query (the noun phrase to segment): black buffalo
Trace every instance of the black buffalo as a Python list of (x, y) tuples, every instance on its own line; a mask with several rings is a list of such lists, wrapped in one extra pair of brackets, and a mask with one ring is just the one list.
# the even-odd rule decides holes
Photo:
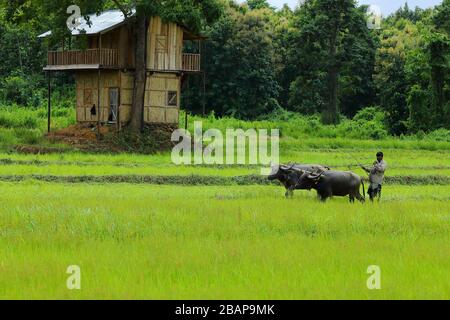
[[(296, 189), (305, 189), (309, 190), (314, 189), (317, 191), (318, 196), (321, 201), (325, 201), (329, 198), (335, 196), (349, 196), (350, 202), (354, 202), (355, 198), (364, 203), (365, 201), (365, 189), (363, 181), (361, 177), (351, 172), (335, 171), (324, 171), (316, 173), (297, 170), (293, 168), (292, 170), (297, 171), (297, 173), (301, 175), (297, 183)], [(363, 195), (360, 194), (360, 189), (361, 183), (363, 188)]]
[(285, 197), (293, 197), (294, 190), (298, 189), (298, 183), (302, 175), (306, 172), (315, 173), (319, 173), (330, 169), (326, 167), (319, 165), (297, 164), (290, 165), (278, 165), (272, 166), (271, 174), (267, 178), (272, 181), (276, 180), (280, 181), (286, 189)]

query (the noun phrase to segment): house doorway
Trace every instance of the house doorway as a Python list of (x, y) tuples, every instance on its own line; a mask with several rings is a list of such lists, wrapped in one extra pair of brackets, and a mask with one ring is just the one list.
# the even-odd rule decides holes
[(108, 122), (111, 124), (117, 123), (118, 121), (119, 101), (119, 89), (117, 88), (109, 88), (109, 111)]

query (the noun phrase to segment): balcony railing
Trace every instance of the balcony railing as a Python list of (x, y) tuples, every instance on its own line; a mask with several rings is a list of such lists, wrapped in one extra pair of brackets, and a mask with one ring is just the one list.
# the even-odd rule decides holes
[(182, 56), (182, 67), (183, 71), (197, 72), (201, 70), (201, 56), (200, 54), (196, 54), (184, 53)]
[[(99, 65), (103, 67), (120, 67), (118, 50), (114, 49), (89, 49), (85, 50), (57, 51), (48, 51), (48, 66), (58, 66), (81, 65)], [(199, 54), (184, 53), (182, 56), (182, 70), (189, 72), (199, 72), (201, 69), (201, 55)]]
[(48, 51), (48, 65), (51, 66), (74, 65), (94, 65), (98, 64), (104, 67), (119, 67), (119, 59), (118, 50), (112, 49), (89, 49), (82, 51), (83, 50), (60, 51)]

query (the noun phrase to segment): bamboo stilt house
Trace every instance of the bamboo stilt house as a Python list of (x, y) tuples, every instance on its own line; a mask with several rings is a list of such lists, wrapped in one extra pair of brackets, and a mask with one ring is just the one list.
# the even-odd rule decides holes
[[(55, 72), (74, 72), (76, 84), (76, 115), (78, 123), (118, 124), (119, 128), (130, 120), (134, 81), (134, 72), (135, 68), (133, 27), (119, 10), (109, 10), (98, 15), (90, 15), (88, 24), (83, 18), (81, 24), (76, 30), (72, 31), (72, 37), (83, 35), (87, 38), (87, 48), (83, 50), (66, 50), (64, 45), (58, 50), (48, 52), (48, 60), (47, 65), (44, 69), (49, 75), (49, 95), (51, 90), (50, 83), (50, 73)], [(180, 97), (183, 79), (190, 73), (201, 73), (200, 63), (201, 59), (200, 49), (197, 53), (187, 53), (183, 51), (185, 41), (201, 41), (202, 37), (194, 35), (184, 27), (174, 23), (162, 21), (160, 17), (152, 17), (148, 26), (146, 56), (147, 73), (144, 108), (144, 123), (179, 124)], [(50, 31), (38, 36), (44, 38), (52, 35)], [(50, 128), (50, 111), (49, 113), (49, 130)]]

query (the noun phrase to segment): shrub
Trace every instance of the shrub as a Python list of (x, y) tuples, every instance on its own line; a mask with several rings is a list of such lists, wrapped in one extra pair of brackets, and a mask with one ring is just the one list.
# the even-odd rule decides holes
[(337, 127), (337, 131), (340, 133), (339, 136), (360, 139), (366, 139), (368, 138), (378, 140), (386, 138), (388, 136), (388, 132), (386, 126), (384, 125), (385, 121), (385, 114), (379, 109), (375, 107), (369, 107), (361, 110), (354, 116), (353, 120), (345, 120), (340, 123)]
[(4, 113), (0, 113), (0, 127), (7, 128), (11, 128), (15, 126), (15, 124), (14, 119), (9, 115), (11, 114)]
[(19, 143), (32, 145), (37, 144), (41, 141), (42, 137), (42, 133), (38, 130), (34, 129), (32, 130), (24, 128), (17, 128), (15, 129), (14, 130), (14, 134), (20, 141), (21, 142)]
[(28, 115), (22, 120), (22, 124), (24, 128), (33, 129), (37, 128), (38, 126), (38, 122), (36, 118), (36, 117)]
[(16, 144), (17, 140), (17, 138), (14, 133), (11, 129), (1, 128), (0, 129), (0, 146), (4, 147), (6, 146), (10, 146)]
[(31, 79), (25, 75), (18, 73), (14, 73), (6, 78), (1, 82), (2, 87), (1, 92), (1, 97), (4, 102), (9, 103), (13, 103), (18, 105), (25, 106), (37, 107), (41, 105), (42, 101), (42, 89), (37, 87), (38, 83), (37, 79)]
[(3, 91), (2, 97), (8, 102), (13, 102), (22, 105), (26, 105), (28, 101), (28, 97), (29, 89), (27, 83), (25, 79), (19, 76), (10, 76), (5, 78), (2, 82), (3, 87), (2, 91)]
[(435, 141), (443, 141), (450, 142), (450, 130), (442, 128), (433, 131), (426, 135), (426, 139), (434, 140)]
[(358, 121), (375, 121), (380, 123), (384, 123), (385, 119), (385, 114), (382, 110), (377, 107), (368, 107), (356, 112), (358, 113), (354, 116), (353, 120)]
[[(70, 109), (66, 107), (58, 107), (60, 108), (53, 109), (52, 112), (51, 111), (53, 117), (66, 117), (70, 115)], [(47, 111), (45, 114), (45, 117), (47, 117)]]

